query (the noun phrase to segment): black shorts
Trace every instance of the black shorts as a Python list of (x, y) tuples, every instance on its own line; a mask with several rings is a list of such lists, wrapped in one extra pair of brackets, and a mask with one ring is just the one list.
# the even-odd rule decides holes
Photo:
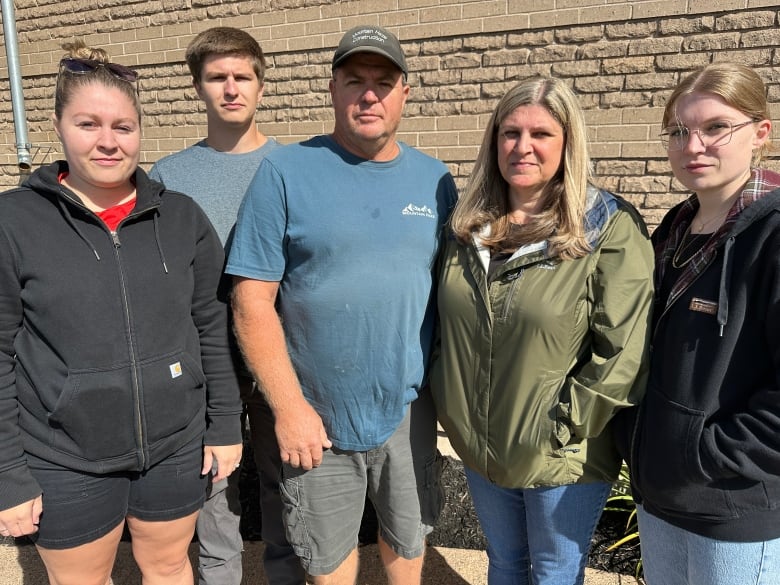
[(199, 438), (145, 472), (121, 472), (98, 474), (72, 470), (27, 454), (28, 468), (43, 490), (43, 512), (40, 519), (39, 531), (29, 537), (39, 546), (50, 549), (68, 549), (91, 542), (109, 533), (129, 515), (144, 521), (168, 521), (185, 517), (201, 508), (206, 494), (207, 477), (200, 475), (203, 457), (202, 439)]

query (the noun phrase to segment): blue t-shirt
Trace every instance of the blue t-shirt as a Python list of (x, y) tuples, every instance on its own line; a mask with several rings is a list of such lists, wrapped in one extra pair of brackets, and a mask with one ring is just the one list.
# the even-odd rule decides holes
[(229, 153), (217, 151), (202, 141), (183, 150), (165, 157), (155, 163), (149, 173), (151, 178), (164, 184), (166, 188), (180, 192), (190, 196), (202, 207), (215, 228), (224, 246), (235, 222), (239, 206), (254, 175), (262, 159), (272, 150), (281, 145), (270, 137), (263, 146), (247, 153)]
[(280, 283), (277, 306), (281, 317), (291, 358), (305, 396), (323, 420), (328, 436), (338, 448), (365, 451), (383, 444), (396, 429), (423, 382), (431, 346), (435, 312), (432, 300), (433, 272), (441, 230), (457, 197), (454, 182), (445, 164), (401, 143), (399, 156), (388, 162), (367, 161), (348, 153), (327, 136), (319, 136), (305, 142), (277, 149), (263, 160), (241, 206), (226, 272), (233, 275)]

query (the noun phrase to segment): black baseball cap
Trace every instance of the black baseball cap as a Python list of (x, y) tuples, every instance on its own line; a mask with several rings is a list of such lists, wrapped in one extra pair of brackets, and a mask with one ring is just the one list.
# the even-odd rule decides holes
[(408, 70), (404, 54), (397, 37), (382, 27), (368, 25), (355, 27), (346, 32), (342, 38), (333, 56), (332, 69), (336, 69), (347, 59), (357, 53), (365, 52), (378, 54), (388, 59), (402, 71), (404, 75), (408, 77)]

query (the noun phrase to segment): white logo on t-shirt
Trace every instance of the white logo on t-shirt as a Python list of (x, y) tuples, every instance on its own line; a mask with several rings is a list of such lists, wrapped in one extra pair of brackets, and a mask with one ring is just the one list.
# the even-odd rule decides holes
[(425, 205), (421, 206), (417, 206), (411, 203), (409, 203), (402, 211), (402, 215), (410, 215), (430, 218), (435, 220), (435, 216), (431, 208)]

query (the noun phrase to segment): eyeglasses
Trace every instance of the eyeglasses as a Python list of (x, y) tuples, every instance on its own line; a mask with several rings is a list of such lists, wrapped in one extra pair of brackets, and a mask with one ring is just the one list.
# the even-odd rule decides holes
[(59, 64), (60, 72), (65, 71), (69, 73), (80, 75), (92, 73), (102, 67), (109, 71), (113, 76), (121, 80), (133, 83), (137, 81), (138, 75), (136, 71), (125, 66), (115, 63), (106, 63), (99, 61), (90, 59), (70, 58), (63, 58)]
[(730, 143), (733, 132), (756, 121), (750, 120), (736, 124), (723, 120), (708, 122), (704, 127), (691, 129), (681, 125), (672, 126), (664, 129), (659, 136), (664, 147), (671, 151), (680, 151), (685, 149), (689, 142), (692, 133), (696, 133), (704, 147), (721, 147)]

